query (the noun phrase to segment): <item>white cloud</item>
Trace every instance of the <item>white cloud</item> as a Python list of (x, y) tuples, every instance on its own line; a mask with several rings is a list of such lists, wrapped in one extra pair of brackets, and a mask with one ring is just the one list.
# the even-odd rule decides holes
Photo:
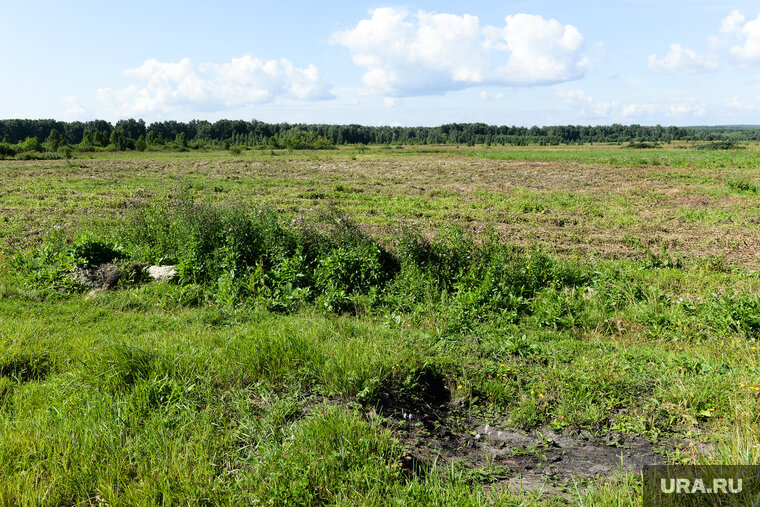
[(727, 110), (731, 111), (733, 113), (737, 113), (753, 111), (753, 112), (757, 110), (760, 104), (760, 100), (756, 98), (739, 97), (738, 95), (733, 95), (735, 96), (725, 98), (723, 103)]
[(500, 100), (504, 98), (505, 94), (502, 92), (493, 93), (489, 93), (485, 90), (482, 90), (479, 95), (482, 100)]
[(669, 102), (631, 103), (620, 103), (616, 101), (603, 101), (588, 95), (583, 90), (571, 90), (558, 93), (558, 97), (564, 100), (567, 104), (576, 108), (580, 116), (601, 120), (623, 122), (639, 121), (645, 123), (659, 122), (664, 118), (679, 120), (690, 118), (696, 118), (704, 116), (706, 112), (705, 104), (694, 99), (688, 98)]
[(690, 49), (685, 48), (678, 44), (672, 44), (669, 51), (665, 57), (658, 59), (656, 55), (649, 55), (649, 67), (656, 72), (670, 74), (694, 74), (718, 69), (719, 55), (722, 59), (730, 54), (737, 65), (741, 67), (752, 67), (760, 65), (760, 14), (755, 20), (747, 21), (745, 15), (738, 10), (734, 10), (721, 20), (719, 35), (709, 35), (707, 44), (709, 52), (706, 56), (702, 56)]
[(387, 108), (394, 108), (399, 106), (402, 104), (402, 100), (400, 98), (394, 97), (385, 97), (384, 100), (384, 106)]
[(108, 107), (124, 115), (138, 115), (146, 113), (165, 113), (189, 107), (216, 111), (285, 99), (306, 100), (320, 100), (333, 98), (326, 83), (312, 64), (305, 68), (297, 68), (287, 59), (265, 61), (249, 56), (244, 56), (221, 64), (213, 63), (193, 64), (190, 59), (186, 58), (177, 63), (161, 62), (154, 59), (148, 60), (141, 66), (124, 72), (125, 76), (137, 78), (145, 82), (142, 87), (134, 84), (122, 89), (103, 88), (97, 91), (98, 99)]
[(588, 62), (586, 59), (579, 59), (579, 53), (583, 44), (583, 37), (578, 29), (572, 25), (562, 25), (554, 19), (547, 20), (539, 16), (519, 14), (506, 17), (506, 26), (503, 31), (504, 38), (511, 53), (507, 65), (494, 69), (494, 78), (505, 83), (512, 82), (516, 84), (546, 84), (574, 79), (580, 76)]
[(669, 118), (702, 117), (705, 113), (705, 108), (704, 104), (693, 102), (682, 102), (678, 103), (640, 103), (642, 104), (632, 103), (622, 107), (622, 118), (662, 117)]
[[(744, 39), (741, 44), (732, 46), (730, 50), (731, 54), (736, 58), (740, 65), (747, 66), (755, 64), (760, 64), (760, 14), (755, 20), (748, 22), (740, 28), (739, 36)], [(738, 22), (739, 25), (744, 18), (741, 15), (741, 21)], [(738, 25), (734, 31), (739, 30)]]
[(735, 9), (721, 21), (720, 35), (711, 35), (708, 39), (708, 48), (714, 55), (726, 50), (727, 48), (735, 63), (742, 67), (750, 67), (760, 64), (760, 15), (754, 20), (747, 22), (745, 15)]
[(679, 44), (671, 44), (669, 52), (661, 59), (657, 59), (656, 55), (650, 55), (648, 61), (650, 69), (662, 74), (695, 74), (715, 70), (718, 66), (717, 60), (712, 54), (705, 57), (698, 55), (695, 51), (683, 47)]
[(745, 20), (745, 16), (738, 11), (734, 9), (727, 17), (723, 19), (721, 25), (720, 32), (729, 34), (738, 32), (741, 30), (741, 26)]
[(732, 97), (724, 99), (724, 104), (727, 108), (735, 110), (741, 110), (746, 107), (736, 94)]
[(362, 20), (352, 29), (333, 34), (332, 41), (348, 48), (356, 65), (367, 68), (362, 80), (371, 93), (387, 96), (408, 96), (433, 94), (480, 85), (523, 86), (549, 84), (581, 78), (590, 63), (580, 56), (584, 38), (575, 26), (561, 24), (556, 20), (525, 14), (507, 16), (503, 27), (482, 26), (476, 16), (418, 11), (415, 15), (398, 8), (380, 8), (372, 11), (370, 18)]
[(607, 118), (618, 109), (618, 101), (601, 101), (589, 96), (581, 90), (572, 90), (565, 92), (559, 93), (559, 96), (564, 99), (566, 103), (579, 109), (579, 114), (583, 116), (589, 116), (597, 118)]
[(708, 37), (708, 48), (712, 53), (716, 53), (723, 50), (728, 46), (728, 42), (722, 37), (712, 35)]
[(66, 106), (66, 107), (61, 116), (66, 121), (80, 120), (86, 117), (88, 111), (83, 107), (80, 104), (77, 97), (73, 96), (67, 96), (62, 99), (62, 101)]

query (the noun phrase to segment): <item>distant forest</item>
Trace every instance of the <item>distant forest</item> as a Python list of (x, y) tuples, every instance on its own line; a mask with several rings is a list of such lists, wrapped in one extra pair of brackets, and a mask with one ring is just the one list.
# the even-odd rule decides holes
[(678, 140), (735, 142), (760, 140), (760, 127), (669, 127), (613, 124), (608, 126), (556, 126), (538, 127), (496, 126), (479, 123), (448, 124), (435, 127), (405, 127), (348, 125), (269, 123), (259, 121), (223, 120), (212, 122), (195, 120), (188, 122), (166, 121), (147, 124), (142, 120), (128, 119), (112, 124), (104, 120), (64, 122), (53, 120), (32, 120), (13, 119), (0, 121), (0, 155), (9, 156), (26, 153), (45, 152), (151, 150), (179, 151), (213, 149), (328, 149), (343, 145), (423, 145), (427, 144), (546, 145), (599, 143), (637, 143), (641, 146)]

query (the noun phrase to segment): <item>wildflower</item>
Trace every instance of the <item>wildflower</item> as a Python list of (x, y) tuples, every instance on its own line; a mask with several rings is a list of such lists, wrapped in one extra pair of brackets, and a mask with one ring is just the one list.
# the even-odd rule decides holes
[(462, 389), (462, 385), (458, 385), (457, 388), (458, 389)]
[(530, 393), (532, 396), (534, 393), (534, 392), (532, 389)]

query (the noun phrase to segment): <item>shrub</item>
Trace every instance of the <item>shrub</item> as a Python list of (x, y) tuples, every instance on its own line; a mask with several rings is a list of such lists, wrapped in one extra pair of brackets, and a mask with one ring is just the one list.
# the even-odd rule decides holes
[(630, 142), (623, 148), (636, 149), (654, 149), (662, 147), (659, 143), (641, 142)]
[(79, 287), (70, 276), (76, 266), (74, 259), (69, 253), (63, 238), (57, 235), (47, 237), (45, 243), (32, 251), (16, 254), (11, 260), (10, 264), (21, 287), (29, 291), (32, 296), (43, 298), (49, 296), (73, 292)]
[(119, 246), (110, 242), (99, 239), (92, 233), (86, 233), (78, 238), (68, 249), (68, 253), (76, 264), (82, 266), (95, 266), (106, 263), (125, 258), (125, 254)]
[(738, 145), (732, 141), (715, 141), (709, 143), (697, 145), (696, 144), (695, 149), (700, 150), (706, 150), (710, 151), (721, 150), (732, 150), (745, 149), (745, 147)]
[[(223, 309), (232, 309), (245, 301), (278, 311), (290, 311), (310, 301), (329, 311), (344, 312), (353, 309), (382, 307), (395, 311), (427, 311), (432, 305), (448, 306), (447, 329), (463, 331), (494, 315), (509, 323), (541, 307), (529, 303), (541, 291), (579, 287), (589, 283), (594, 275), (582, 266), (562, 263), (537, 250), (528, 251), (505, 242), (492, 232), (478, 237), (461, 227), (449, 227), (431, 241), (412, 229), (403, 231), (393, 254), (338, 211), (330, 208), (310, 225), (286, 225), (275, 212), (262, 209), (251, 211), (238, 207), (223, 207), (195, 201), (190, 187), (181, 189), (173, 198), (146, 206), (137, 206), (118, 234), (119, 243), (103, 240), (90, 233), (81, 236), (71, 245), (44, 249), (28, 255), (17, 265), (33, 288), (48, 285), (66, 292), (76, 287), (69, 274), (78, 266), (92, 266), (123, 259), (136, 263), (176, 264), (180, 285), (195, 284), (201, 292), (201, 299), (216, 301)], [(543, 325), (572, 326), (566, 319), (569, 310), (560, 309), (560, 317), (550, 319)]]
[(755, 183), (745, 179), (741, 178), (732, 178), (727, 180), (727, 185), (730, 189), (741, 192), (753, 193), (754, 194), (760, 193), (760, 187)]
[(11, 144), (2, 142), (4, 143), (0, 143), (0, 156), (12, 156), (16, 155), (16, 150)]
[(27, 137), (23, 142), (19, 144), (18, 152), (39, 152), (43, 151), (42, 145), (39, 140), (35, 137)]

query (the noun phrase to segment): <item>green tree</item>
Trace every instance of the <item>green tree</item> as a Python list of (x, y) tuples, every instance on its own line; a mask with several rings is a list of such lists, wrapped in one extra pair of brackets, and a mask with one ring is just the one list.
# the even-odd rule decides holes
[(183, 132), (181, 132), (176, 135), (175, 142), (177, 146), (180, 151), (184, 151), (187, 150), (188, 146), (187, 135)]
[(79, 148), (82, 151), (92, 151), (94, 147), (94, 141), (92, 133), (89, 128), (85, 128)]
[(151, 130), (147, 132), (146, 141), (146, 145), (149, 146), (153, 146), (163, 144), (163, 140), (160, 135), (157, 135), (155, 131)]
[(37, 137), (27, 137), (21, 145), (21, 151), (42, 152), (42, 146)]
[(127, 137), (124, 131), (119, 129), (112, 131), (110, 138), (110, 143), (116, 151), (125, 151), (128, 145), (127, 141)]
[(50, 132), (49, 136), (47, 137), (46, 142), (51, 150), (52, 151), (57, 151), (60, 145), (65, 141), (58, 131), (58, 130), (54, 128)]
[(103, 130), (97, 130), (94, 135), (94, 141), (96, 146), (105, 147), (109, 142), (109, 136), (107, 132)]

